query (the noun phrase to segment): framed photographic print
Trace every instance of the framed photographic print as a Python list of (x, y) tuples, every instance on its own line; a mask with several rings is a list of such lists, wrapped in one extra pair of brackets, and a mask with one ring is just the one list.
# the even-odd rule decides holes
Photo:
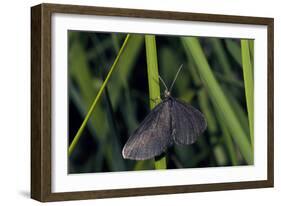
[(273, 19), (269, 18), (174, 12), (95, 7), (70, 5), (43, 4), (31, 7), (31, 97), (31, 197), (40, 201), (52, 201), (162, 194), (273, 187)]

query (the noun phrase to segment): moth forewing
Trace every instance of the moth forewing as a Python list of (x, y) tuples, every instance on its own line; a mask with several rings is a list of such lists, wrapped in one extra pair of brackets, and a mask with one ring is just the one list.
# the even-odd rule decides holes
[(155, 107), (141, 123), (139, 127), (135, 130), (126, 143), (123, 149), (122, 154), (125, 159), (142, 160), (149, 159), (159, 155), (164, 151), (170, 146), (171, 146), (173, 142), (171, 132), (171, 125), (170, 119), (171, 119), (169, 110), (169, 101), (164, 100)]

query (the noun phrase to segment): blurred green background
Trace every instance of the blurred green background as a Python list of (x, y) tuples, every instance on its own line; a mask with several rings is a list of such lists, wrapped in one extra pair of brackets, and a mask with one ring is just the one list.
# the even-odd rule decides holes
[[(187, 146), (174, 145), (166, 152), (167, 169), (182, 168), (215, 167), (220, 166), (245, 165), (253, 164), (253, 136), (248, 125), (253, 125), (253, 121), (247, 113), (253, 113), (253, 84), (253, 40), (247, 40), (220, 38), (167, 36), (155, 35), (159, 73), (169, 86), (180, 65), (183, 64), (183, 68), (172, 90), (172, 96), (185, 101), (197, 108), (205, 115), (208, 125), (207, 129), (195, 144)], [(154, 160), (137, 161), (123, 160), (121, 152), (123, 147), (130, 135), (150, 111), (149, 102), (149, 97), (145, 35), (130, 34), (122, 52), (120, 51), (127, 34), (117, 33), (99, 33), (75, 31), (68, 31), (68, 83), (69, 103), (68, 108), (69, 146), (73, 140), (113, 63), (119, 53), (120, 57), (108, 82), (77, 144), (69, 156), (68, 167), (69, 173), (84, 173), (99, 172), (145, 170), (154, 169)], [(165, 89), (160, 85), (162, 94)]]

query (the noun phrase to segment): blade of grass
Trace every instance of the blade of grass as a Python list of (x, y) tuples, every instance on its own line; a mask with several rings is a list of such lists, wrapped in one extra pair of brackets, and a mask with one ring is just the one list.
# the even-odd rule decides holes
[[(115, 70), (118, 70), (111, 78), (107, 85), (108, 90), (110, 94), (112, 104), (114, 111), (119, 108), (115, 108), (123, 104), (124, 104), (124, 96), (119, 94), (125, 94), (125, 98), (126, 106), (121, 106), (121, 111), (130, 131), (137, 126), (136, 116), (133, 111), (129, 112), (127, 110), (132, 108), (132, 101), (128, 100), (129, 96), (128, 96), (131, 90), (128, 86), (128, 80), (130, 76), (137, 61), (136, 60), (142, 48), (144, 39), (143, 35), (130, 34), (130, 37), (123, 52), (115, 66)], [(101, 123), (97, 129), (99, 132), (97, 137), (104, 139), (110, 132), (111, 131), (103, 126), (108, 124), (104, 121), (97, 121), (94, 125)], [(103, 54), (97, 59), (89, 59), (95, 62), (99, 61), (105, 63), (110, 61), (107, 56)], [(102, 48), (101, 43), (97, 39), (92, 36), (92, 40), (98, 48)], [(115, 39), (119, 42), (121, 37), (123, 39), (122, 34), (114, 34)], [(97, 91), (100, 88), (101, 82), (98, 86), (96, 81), (100, 79), (95, 79), (93, 82)], [(95, 110), (95, 119), (97, 116), (97, 110), (100, 108), (97, 106)], [(108, 39), (112, 42), (112, 34)], [(107, 42), (105, 39), (101, 42)], [(117, 50), (116, 55), (119, 54)], [(93, 100), (91, 98), (90, 102)], [(113, 48), (110, 49), (113, 50)]]
[[(210, 135), (209, 138), (209, 139), (211, 143), (216, 142), (218, 138), (217, 133), (218, 130), (217, 121), (213, 112), (210, 106), (210, 104), (206, 90), (204, 88), (198, 91), (198, 100), (201, 110), (203, 113), (206, 119), (208, 127), (208, 131)], [(223, 164), (225, 161), (225, 157), (221, 157), (221, 153), (218, 151), (221, 151), (221, 145), (218, 145), (214, 148), (212, 153), (218, 165), (223, 165)]]
[[(200, 88), (202, 89), (198, 90), (197, 89), (198, 102), (201, 110), (205, 116), (206, 117), (207, 125), (208, 125), (207, 129), (210, 135), (209, 139), (211, 143), (217, 140), (218, 139), (217, 134), (217, 122), (212, 110), (212, 109), (208, 103), (208, 99), (207, 94), (204, 88), (202, 88), (202, 82), (196, 70), (195, 64), (189, 52), (186, 53), (186, 54), (188, 58), (188, 70), (189, 74), (191, 77), (196, 88)], [(199, 144), (201, 143), (203, 147), (201, 150), (205, 150), (211, 146), (204, 146), (209, 144), (206, 140), (206, 138), (200, 138), (198, 142)], [(211, 150), (210, 157), (210, 158), (214, 159), (215, 157), (216, 163), (218, 159), (217, 155), (214, 150)]]
[(229, 130), (226, 125), (224, 120), (223, 115), (221, 115), (218, 111), (218, 115), (219, 123), (221, 127), (223, 135), (223, 137), (227, 150), (228, 155), (229, 153), (230, 160), (233, 166), (238, 165), (237, 155), (235, 149), (231, 136)]
[(253, 60), (254, 56), (254, 40), (252, 39), (253, 40), (248, 40), (249, 44), (250, 56), (252, 62), (254, 62), (254, 58)]
[[(217, 38), (208, 38), (211, 44), (209, 44), (213, 47), (214, 53), (214, 54), (213, 58), (218, 61), (216, 62), (219, 64), (214, 64), (212, 65), (213, 69), (217, 69), (213, 67), (217, 67), (219, 68), (224, 72), (220, 73), (224, 77), (222, 78), (226, 83), (227, 81), (231, 82), (231, 84), (227, 84), (222, 86), (226, 86), (229, 92), (236, 95), (240, 95), (240, 88), (237, 87), (238, 84), (242, 82), (237, 78), (232, 67), (231, 66), (229, 59), (229, 58), (227, 55), (225, 48), (223, 47), (222, 40), (221, 40)], [(244, 87), (243, 83), (242, 84)]]
[(116, 53), (118, 54), (120, 47), (118, 38), (116, 34), (117, 33), (112, 33), (111, 36), (113, 46)]
[(198, 72), (213, 102), (219, 109), (223, 116), (228, 127), (232, 134), (232, 136), (239, 147), (241, 153), (248, 164), (253, 164), (253, 155), (252, 151), (251, 146), (243, 129), (239, 122), (237, 117), (224, 94), (220, 86), (215, 78), (213, 73), (211, 69), (203, 52), (201, 45), (196, 37), (181, 37), (182, 42), (184, 46), (188, 48), (195, 63), (197, 67)]
[(214, 72), (215, 77), (219, 80), (225, 83), (229, 86), (232, 85), (232, 86), (236, 86), (236, 87), (244, 89), (244, 84), (242, 80), (241, 82), (238, 78), (234, 77), (229, 78), (229, 76), (224, 75), (218, 72)]
[(91, 38), (94, 43), (94, 48), (90, 49), (88, 53), (87, 51), (87, 55), (86, 53), (88, 59), (92, 59), (96, 60), (97, 59), (110, 48), (114, 47), (115, 50), (115, 44), (114, 46), (111, 38), (106, 39), (101, 42), (99, 39), (95, 38), (95, 35), (92, 35)]
[(210, 134), (216, 134), (217, 132), (217, 122), (215, 116), (210, 108), (209, 100), (207, 94), (207, 93), (205, 89), (201, 89), (198, 93), (198, 99), (200, 107), (206, 118), (207, 123), (208, 127), (208, 130)]
[(114, 110), (116, 106), (118, 101), (123, 101), (122, 95), (120, 95), (121, 89), (127, 87), (129, 77), (137, 61), (138, 60), (136, 60), (142, 48), (144, 40), (143, 35), (130, 34), (130, 37), (127, 43), (126, 48), (123, 52), (122, 55), (116, 65), (116, 68), (119, 72), (114, 75), (111, 79), (107, 86), (110, 92), (111, 99), (112, 101)]
[(117, 63), (121, 54), (125, 47), (130, 36), (129, 34), (128, 34), (117, 56), (114, 62), (109, 71), (107, 76), (100, 89), (91, 106), (83, 122), (74, 138), (69, 147), (68, 151), (68, 155), (70, 156), (78, 142), (79, 139), (90, 117), (99, 99), (111, 75), (114, 70), (115, 66)]
[(121, 107), (122, 116), (127, 117), (123, 119), (126, 121), (126, 125), (128, 125), (128, 132), (131, 133), (132, 133), (135, 128), (137, 128), (138, 124), (136, 117), (137, 117), (136, 112), (136, 106), (134, 101), (131, 101), (131, 92), (128, 85), (126, 85), (123, 92), (124, 96), (124, 107)]
[(152, 160), (151, 159), (149, 160), (143, 160), (137, 161), (133, 168), (134, 171), (143, 170), (153, 170), (154, 166), (154, 164)]
[(250, 129), (250, 134), (252, 147), (253, 145), (253, 140), (254, 142), (253, 135), (253, 130), (254, 124), (253, 126), (254, 116), (254, 105), (253, 101), (254, 89), (253, 76), (251, 59), (250, 50), (249, 40), (241, 40), (241, 46), (242, 62), (243, 72), (245, 88), (246, 100), (248, 113), (248, 117)]
[[(216, 140), (218, 139), (217, 135), (213, 135), (218, 133), (218, 124), (214, 114), (213, 107), (211, 107), (207, 94), (207, 92), (205, 89), (201, 89), (198, 94), (198, 99), (200, 107), (206, 118), (209, 132), (212, 136), (210, 136), (210, 140)], [(191, 72), (192, 77), (194, 78), (194, 82), (198, 88), (202, 84), (195, 69), (194, 63), (191, 58), (189, 62), (190, 67), (189, 68)], [(227, 140), (224, 141), (227, 143), (227, 147), (231, 148), (229, 152), (229, 158), (235, 166), (237, 164), (237, 160), (235, 163), (235, 152), (231, 149), (234, 148), (234, 147), (233, 143)], [(218, 163), (224, 162), (224, 159), (220, 158), (221, 154), (216, 151), (221, 151), (222, 148), (217, 145), (214, 152), (215, 157)], [(226, 137), (224, 134), (224, 138), (229, 138), (227, 137)]]
[(250, 137), (249, 124), (246, 112), (244, 110), (242, 107), (242, 106), (235, 98), (232, 94), (233, 93), (228, 92), (227, 88), (223, 88), (224, 93), (226, 96), (230, 104), (238, 118), (240, 123), (247, 136), (250, 142)]
[(125, 165), (124, 160), (121, 154), (122, 154), (122, 150), (120, 146), (121, 145), (120, 143), (121, 135), (116, 121), (117, 119), (115, 113), (113, 109), (112, 103), (107, 87), (105, 87), (105, 92), (104, 92), (107, 105), (109, 111), (107, 113), (110, 126), (112, 133), (110, 138), (108, 138), (109, 142), (108, 148), (109, 148), (112, 154), (111, 156), (112, 158), (111, 164), (108, 164), (112, 167), (110, 171), (121, 171), (125, 170)]
[(214, 50), (215, 55), (217, 56), (218, 62), (220, 66), (220, 67), (223, 71), (223, 72), (230, 80), (233, 77), (231, 68), (228, 60), (223, 48), (223, 46), (220, 39), (216, 38), (211, 38), (207, 39), (209, 40)]
[(131, 100), (132, 88), (128, 86), (128, 82), (137, 62), (137, 59), (141, 50), (144, 45), (144, 36), (142, 35), (131, 34), (125, 50), (124, 50), (120, 59), (118, 64), (117, 62), (116, 68), (119, 72), (112, 76), (111, 81), (107, 83), (108, 90), (109, 90), (113, 108), (114, 110), (119, 109), (115, 107), (122, 105), (120, 108), (123, 117), (128, 127), (128, 133), (130, 134), (135, 129), (138, 124), (136, 117), (135, 102)]
[[(215, 117), (214, 112), (210, 104), (210, 102), (208, 103), (209, 100), (207, 96), (207, 92), (205, 89), (201, 89), (198, 94), (198, 98), (200, 107), (202, 111), (206, 117), (208, 128), (209, 133), (212, 134), (216, 134), (218, 130), (217, 125), (218, 124)], [(234, 148), (235, 148), (233, 142), (231, 141), (231, 137), (228, 131), (224, 121), (221, 122), (219, 117), (218, 116), (220, 127), (221, 125), (223, 133), (227, 149), (228, 148), (229, 148), (228, 152), (229, 154), (229, 158), (232, 163), (232, 165), (237, 165), (237, 160)], [(189, 68), (191, 72), (192, 77), (194, 80), (195, 85), (198, 87), (202, 84), (200, 79), (195, 69), (194, 62), (191, 58), (189, 53), (189, 60), (190, 58), (189, 64)], [(217, 137), (211, 135), (210, 139), (217, 139)]]
[[(128, 90), (127, 82), (135, 63), (136, 63), (136, 59), (142, 48), (144, 39), (143, 35), (139, 35), (131, 34), (126, 46), (121, 55), (115, 67), (116, 72), (112, 76), (106, 86), (108, 90), (111, 102), (112, 109), (116, 111), (121, 108), (122, 115), (128, 126), (128, 131), (132, 131), (131, 127), (135, 128), (133, 124), (137, 125), (136, 116), (134, 111), (129, 111), (132, 107), (132, 101), (128, 100)], [(114, 60), (109, 54), (107, 56), (105, 52), (118, 54), (119, 50), (119, 41), (124, 41), (123, 34), (109, 34), (107, 39), (111, 39), (113, 45), (115, 39), (116, 46), (109, 48), (102, 54), (100, 54), (98, 59), (90, 60), (103, 65), (104, 68), (107, 64), (107, 62), (111, 62)], [(114, 158), (118, 158), (122, 154), (115, 149), (107, 150), (106, 148), (105, 155), (105, 160), (104, 164), (107, 164), (109, 168), (118, 168), (118, 161), (114, 160)], [(104, 133), (97, 137), (104, 140), (97, 143), (100, 145), (103, 144), (107, 145), (111, 145), (111, 140), (116, 135), (112, 129), (105, 130), (103, 127), (96, 128), (101, 133)], [(99, 41), (99, 38), (95, 38), (92, 36), (92, 40), (96, 46), (98, 46), (107, 40)], [(112, 128), (109, 126), (111, 125), (110, 121), (106, 121), (108, 116), (104, 115), (105, 121), (100, 121), (103, 125), (108, 125), (108, 128)], [(104, 99), (99, 103), (104, 110), (104, 105), (105, 99)], [(97, 107), (96, 108), (94, 117), (91, 119), (98, 119), (96, 115)], [(125, 94), (125, 102), (124, 100), (124, 96), (119, 94)], [(96, 80), (92, 82), (96, 85)], [(108, 114), (105, 111), (104, 114)], [(98, 91), (100, 85), (97, 90)]]
[[(159, 82), (158, 65), (157, 56), (156, 43), (155, 36), (153, 35), (145, 35), (146, 54), (147, 62), (147, 67), (148, 79), (149, 89), (150, 105), (150, 109), (153, 109), (159, 102), (160, 104), (160, 91)], [(166, 159), (164, 155), (163, 157), (159, 158), (155, 158), (155, 169), (166, 169)]]
[(241, 57), (241, 51), (239, 43), (234, 41), (233, 39), (227, 39), (225, 40), (226, 46), (229, 52), (235, 61), (241, 66), (242, 66)]

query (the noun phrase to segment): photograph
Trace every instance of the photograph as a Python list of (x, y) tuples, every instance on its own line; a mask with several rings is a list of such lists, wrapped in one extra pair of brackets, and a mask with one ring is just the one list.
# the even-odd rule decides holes
[(67, 30), (68, 112), (68, 174), (155, 170), (218, 167), (230, 167), (250, 165), (254, 163), (254, 39), (249, 39), (151, 34), (144, 34)]
[(31, 8), (31, 129), (31, 197), (42, 202), (135, 196), (187, 193), (273, 187), (274, 183), (274, 83), (273, 68), (274, 22), (273, 18), (224, 14), (160, 11), (126, 8), (113, 8), (79, 5), (41, 4)]

